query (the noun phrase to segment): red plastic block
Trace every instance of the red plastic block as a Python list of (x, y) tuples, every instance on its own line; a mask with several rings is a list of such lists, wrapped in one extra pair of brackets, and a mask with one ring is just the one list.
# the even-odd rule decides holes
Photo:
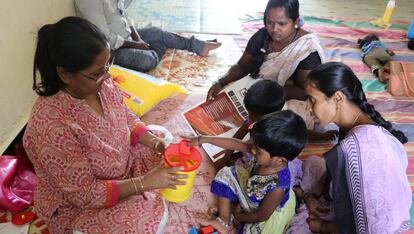
[(206, 226), (204, 227), (203, 227), (200, 229), (201, 233), (202, 234), (209, 234), (214, 232), (216, 230), (211, 226)]

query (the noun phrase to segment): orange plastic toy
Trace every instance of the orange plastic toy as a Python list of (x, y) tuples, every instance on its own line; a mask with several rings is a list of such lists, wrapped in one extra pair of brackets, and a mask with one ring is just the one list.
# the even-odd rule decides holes
[(166, 148), (165, 153), (164, 159), (165, 163), (163, 164), (167, 167), (183, 166), (184, 170), (178, 173), (186, 174), (190, 177), (181, 180), (186, 181), (186, 185), (178, 185), (176, 189), (172, 189), (166, 188), (160, 190), (161, 195), (167, 200), (173, 202), (182, 202), (186, 200), (190, 197), (195, 177), (197, 170), (201, 163), (202, 159), (201, 155), (198, 150), (194, 147), (188, 147), (188, 141), (182, 140), (180, 143), (172, 144)]

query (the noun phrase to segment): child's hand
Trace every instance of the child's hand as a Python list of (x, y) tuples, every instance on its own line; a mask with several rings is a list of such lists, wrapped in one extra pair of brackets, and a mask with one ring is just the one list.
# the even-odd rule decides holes
[(240, 203), (238, 203), (233, 212), (234, 218), (237, 220), (239, 220), (239, 217), (241, 213), (243, 213), (242, 209), (240, 205)]
[(229, 158), (226, 156), (223, 157), (215, 162), (214, 163), (214, 167), (217, 171), (224, 167), (225, 166), (227, 166), (229, 162)]
[(395, 54), (395, 52), (391, 50), (387, 50), (387, 51), (390, 56), (394, 56)]
[(189, 142), (188, 145), (189, 146), (201, 146), (202, 143), (200, 141), (202, 136), (200, 135), (196, 136), (180, 136), (180, 137)]
[(326, 216), (329, 212), (329, 208), (328, 210), (325, 206), (324, 208), (317, 199), (315, 199), (311, 198), (313, 199), (308, 199), (304, 202), (306, 202), (306, 206), (308, 207), (309, 213), (317, 216), (320, 217)]
[(235, 209), (235, 212), (237, 212), (241, 213), (242, 211), (242, 209), (240, 203), (238, 203)]
[(322, 222), (323, 222), (320, 218), (312, 214), (309, 214), (309, 216), (306, 220), (309, 226), (310, 231), (314, 233), (321, 233)]
[(294, 186), (293, 186), (292, 190), (293, 190), (299, 200), (302, 201), (305, 193), (301, 187), (297, 185), (296, 185)]

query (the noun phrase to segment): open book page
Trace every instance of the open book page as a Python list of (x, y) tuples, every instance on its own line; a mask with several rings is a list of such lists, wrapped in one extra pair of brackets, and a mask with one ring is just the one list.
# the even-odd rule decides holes
[[(219, 94), (216, 97), (213, 101), (200, 103), (193, 107), (183, 113), (184, 118), (196, 134), (208, 135), (213, 136), (232, 137), (234, 134), (247, 118), (248, 114), (243, 104), (243, 98), (248, 88), (258, 80), (256, 80), (248, 76), (238, 81), (234, 82), (227, 87)], [(202, 147), (214, 162), (220, 159), (224, 154), (224, 149), (208, 144), (203, 144)]]

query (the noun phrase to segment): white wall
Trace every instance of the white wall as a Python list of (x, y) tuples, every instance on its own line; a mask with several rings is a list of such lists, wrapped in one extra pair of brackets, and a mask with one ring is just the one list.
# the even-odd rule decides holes
[(36, 95), (32, 89), (32, 81), (33, 59), (35, 49), (36, 35), (39, 28), (46, 23), (53, 23), (59, 19), (74, 14), (73, 0), (21, 0), (15, 1), (1, 0), (0, 15), (0, 155), (4, 151), (26, 123), (28, 119), (31, 108), (36, 97)]

